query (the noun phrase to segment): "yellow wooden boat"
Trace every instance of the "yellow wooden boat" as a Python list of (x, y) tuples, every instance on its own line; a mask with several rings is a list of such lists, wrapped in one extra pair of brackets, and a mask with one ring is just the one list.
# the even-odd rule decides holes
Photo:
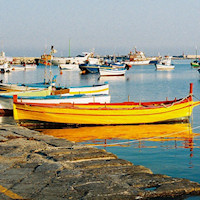
[(171, 101), (143, 102), (130, 102), (116, 103), (100, 104), (96, 103), (82, 104), (49, 104), (47, 105), (38, 103), (32, 104), (21, 103), (14, 99), (13, 109), (14, 113), (14, 119), (18, 121), (25, 121), (30, 120), (47, 122), (58, 123), (70, 124), (83, 125), (113, 125), (138, 124), (159, 123), (163, 123), (176, 122), (181, 121), (188, 122), (190, 117), (192, 113), (192, 109), (196, 106), (200, 104), (200, 102), (194, 102), (192, 98), (192, 85), (191, 83), (190, 93), (187, 97), (180, 99), (175, 99)]

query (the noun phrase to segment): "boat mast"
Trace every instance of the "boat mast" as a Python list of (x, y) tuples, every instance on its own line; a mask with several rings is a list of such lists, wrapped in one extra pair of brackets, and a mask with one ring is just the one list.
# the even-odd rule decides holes
[(69, 41), (69, 57), (71, 57), (70, 44), (70, 38)]
[(45, 67), (44, 78), (44, 82), (46, 85), (47, 75), (47, 59), (46, 55), (47, 47), (47, 42), (45, 39), (45, 47), (44, 58), (43, 58), (45, 63)]
[(197, 45), (196, 48), (196, 62), (198, 60), (197, 57)]
[[(49, 61), (48, 59), (49, 66), (50, 64), (50, 70), (49, 68), (50, 75), (49, 79), (51, 84), (52, 84), (52, 77), (53, 79), (52, 74), (51, 61), (52, 60)], [(57, 52), (56, 51), (56, 49), (55, 51), (54, 46), (51, 46), (50, 59), (52, 59), (52, 55)]]

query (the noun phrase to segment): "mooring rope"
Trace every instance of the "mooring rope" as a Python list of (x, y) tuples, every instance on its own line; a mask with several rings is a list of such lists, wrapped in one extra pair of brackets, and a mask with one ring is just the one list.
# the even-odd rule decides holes
[(194, 95), (192, 96), (197, 99), (199, 102), (200, 100), (200, 99)]
[[(132, 140), (124, 142), (113, 143), (107, 144), (91, 145), (90, 146), (98, 147), (99, 146), (105, 146), (103, 147), (108, 146), (112, 146), (125, 144), (134, 143), (138, 142), (138, 140)], [(181, 133), (185, 131), (185, 130), (181, 131), (175, 132), (169, 134), (158, 136), (152, 137), (141, 139), (139, 140), (141, 141), (145, 141), (155, 139), (169, 136)], [(176, 103), (179, 102), (180, 102), (186, 99), (188, 97), (186, 97), (182, 99), (176, 102)], [(196, 127), (190, 129), (192, 130), (196, 130), (194, 129), (200, 128), (200, 126), (196, 126)], [(200, 99), (199, 99), (193, 95), (193, 97), (197, 99), (198, 100), (200, 100)]]
[[(91, 145), (89, 146), (95, 147), (102, 146), (106, 147), (104, 146), (112, 146), (126, 144), (130, 143), (134, 143), (138, 142), (138, 140), (132, 140), (124, 142), (113, 143), (107, 144)], [(180, 133), (185, 132), (185, 130), (181, 131), (175, 132), (172, 133), (160, 136), (151, 137), (142, 139), (139, 139), (139, 141), (145, 141), (159, 138), (170, 136), (175, 134), (179, 134)], [(196, 126), (196, 127), (190, 129), (194, 130), (198, 128), (200, 128), (200, 126)]]

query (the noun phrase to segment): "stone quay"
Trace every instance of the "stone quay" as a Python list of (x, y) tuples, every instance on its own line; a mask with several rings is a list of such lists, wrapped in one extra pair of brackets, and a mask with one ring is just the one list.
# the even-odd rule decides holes
[(100, 200), (111, 199), (115, 200), (128, 199), (173, 199), (175, 198), (182, 199), (189, 196), (200, 196), (200, 184), (186, 179), (170, 177), (166, 175), (158, 174), (153, 174), (151, 170), (143, 166), (135, 165), (128, 161), (120, 159), (115, 155), (104, 150), (91, 147), (46, 135), (26, 128), (14, 125), (1, 125), (0, 132), (0, 199), (8, 200), (13, 199), (36, 200), (85, 199), (90, 200), (95, 199)]

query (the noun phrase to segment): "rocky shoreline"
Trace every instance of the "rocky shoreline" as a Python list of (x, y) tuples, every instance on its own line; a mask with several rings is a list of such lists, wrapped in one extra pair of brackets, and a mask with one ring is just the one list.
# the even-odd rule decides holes
[(184, 179), (171, 177), (160, 174), (153, 174), (151, 170), (143, 166), (135, 165), (128, 161), (117, 158), (117, 156), (104, 150), (86, 146), (42, 134), (36, 131), (14, 125), (1, 125), (0, 132), (0, 199), (8, 200), (9, 199), (28, 199), (41, 200), (78, 199), (132, 199), (161, 199), (165, 198), (170, 199), (174, 198), (183, 199), (187, 196), (196, 195), (200, 195), (200, 184)]

